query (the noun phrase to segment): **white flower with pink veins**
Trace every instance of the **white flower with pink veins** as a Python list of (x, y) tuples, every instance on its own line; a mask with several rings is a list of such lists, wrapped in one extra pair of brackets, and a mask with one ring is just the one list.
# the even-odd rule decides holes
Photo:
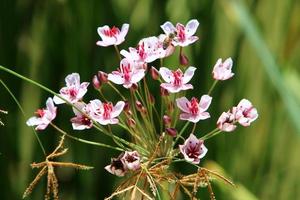
[(199, 25), (199, 23), (196, 19), (192, 19), (185, 26), (180, 23), (177, 23), (175, 28), (174, 25), (170, 22), (168, 21), (164, 23), (161, 27), (166, 35), (173, 35), (174, 37), (172, 43), (175, 46), (179, 46), (184, 47), (195, 42), (199, 39), (196, 35), (195, 37), (194, 35), (196, 32)]
[(186, 161), (196, 164), (198, 164), (200, 163), (200, 159), (204, 157), (206, 154), (208, 150), (207, 149), (204, 145), (204, 141), (197, 138), (195, 135), (191, 134), (190, 134), (189, 138), (185, 140), (185, 141), (183, 145), (179, 145), (180, 152), (182, 153)]
[(106, 25), (101, 27), (98, 27), (97, 31), (102, 40), (97, 41), (97, 43), (95, 43), (99, 46), (103, 46), (104, 47), (114, 45), (118, 45), (125, 41), (125, 36), (127, 35), (129, 28), (129, 24), (123, 24), (121, 30), (118, 28), (114, 26), (111, 29), (110, 27)]
[(166, 49), (163, 48), (164, 35), (161, 35), (158, 37), (153, 36), (142, 39), (138, 44), (136, 48), (129, 47), (129, 51), (123, 50), (121, 50), (120, 54), (124, 56), (126, 58), (130, 60), (148, 63), (150, 63), (160, 58), (164, 58), (170, 55), (174, 52), (174, 46), (171, 46)]
[(235, 117), (238, 122), (243, 126), (250, 126), (250, 124), (258, 118), (258, 114), (257, 110), (252, 104), (249, 100), (245, 99), (242, 99), (239, 103), (236, 108)]
[[(80, 77), (78, 73), (72, 73), (65, 78), (66, 86), (66, 87), (61, 88), (60, 93), (61, 96), (66, 100), (71, 103), (73, 103), (77, 102), (82, 99), (85, 94), (86, 94), (89, 83), (87, 82), (80, 83)], [(53, 100), (55, 104), (61, 104), (66, 103), (65, 101), (57, 96), (54, 96)]]
[(187, 83), (192, 79), (192, 78), (196, 69), (195, 67), (189, 66), (183, 75), (183, 72), (179, 69), (172, 71), (165, 67), (161, 67), (159, 71), (162, 78), (166, 83), (162, 83), (161, 86), (163, 88), (167, 90), (171, 93), (176, 93), (182, 90), (194, 89), (192, 88), (194, 87), (190, 84)]
[(121, 101), (117, 102), (117, 103), (114, 107), (113, 104), (110, 102), (104, 103), (97, 99), (96, 100), (92, 100), (88, 105), (87, 103), (87, 108), (89, 111), (90, 117), (97, 122), (102, 125), (112, 124), (116, 124), (120, 121), (117, 118), (121, 113), (122, 112), (125, 105), (125, 102)]
[(231, 58), (227, 58), (223, 63), (221, 58), (219, 58), (214, 66), (212, 74), (213, 74), (213, 78), (216, 80), (225, 80), (230, 79), (233, 75), (234, 77), (234, 73), (232, 73), (232, 68), (233, 62)]
[(35, 112), (36, 116), (34, 116), (28, 119), (26, 123), (29, 126), (36, 126), (35, 130), (44, 130), (51, 122), (51, 121), (55, 119), (57, 111), (57, 107), (55, 107), (53, 102), (52, 98), (49, 97), (46, 102), (46, 108), (39, 109)]
[(112, 73), (108, 74), (108, 80), (114, 83), (119, 85), (123, 85), (125, 88), (129, 88), (133, 85), (132, 84), (138, 83), (145, 75), (145, 69), (141, 68), (136, 68), (135, 64), (134, 63), (129, 61), (129, 60), (125, 58), (121, 60), (119, 69), (117, 70), (119, 71), (113, 71)]
[(90, 111), (89, 111), (87, 106), (82, 102), (78, 102), (73, 105), (77, 107), (75, 109), (73, 106), (73, 112), (74, 112), (76, 116), (72, 118), (71, 117), (72, 126), (74, 130), (80, 130), (89, 129), (92, 127), (93, 123), (89, 116)]
[(182, 120), (186, 120), (195, 123), (199, 122), (198, 121), (206, 119), (210, 117), (210, 114), (207, 112), (206, 111), (209, 107), (213, 98), (208, 95), (203, 95), (200, 100), (200, 103), (199, 100), (197, 98), (193, 97), (190, 102), (186, 97), (183, 97), (176, 99), (177, 106), (180, 110), (184, 111), (180, 114), (180, 119)]

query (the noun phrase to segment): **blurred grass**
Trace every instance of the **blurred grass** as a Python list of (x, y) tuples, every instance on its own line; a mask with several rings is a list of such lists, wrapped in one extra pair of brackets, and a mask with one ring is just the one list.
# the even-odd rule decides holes
[[(194, 82), (199, 96), (206, 92), (212, 82), (210, 72), (217, 58), (232, 56), (235, 62), (234, 67), (235, 75), (233, 79), (219, 84), (213, 94), (215, 99), (210, 110), (213, 120), (198, 124), (198, 135), (202, 134), (215, 124), (216, 119), (221, 112), (228, 109), (242, 98), (249, 98), (259, 110), (260, 118), (249, 128), (239, 128), (235, 133), (221, 135), (207, 142), (209, 153), (204, 160), (215, 160), (237, 184), (241, 185), (242, 190), (226, 190), (224, 185), (215, 184), (218, 199), (281, 199), (300, 199), (300, 156), (299, 122), (300, 82), (299, 70), (300, 60), (300, 2), (295, 0), (263, 0), (227, 1), (223, 0), (155, 1), (146, 0), (80, 1), (55, 0), (51, 1), (15, 0), (2, 0), (0, 4), (0, 64), (6, 66), (46, 85), (52, 89), (57, 90), (63, 85), (65, 75), (75, 71), (81, 74), (82, 80), (89, 81), (97, 70), (109, 71), (118, 66), (113, 49), (96, 47), (95, 43), (98, 37), (96, 31), (97, 26), (105, 24), (118, 26), (125, 22), (129, 22), (131, 26), (127, 39), (121, 48), (133, 46), (143, 37), (160, 34), (159, 25), (168, 20), (185, 23), (192, 18), (200, 20), (200, 27), (197, 33), (200, 37), (200, 42), (184, 50), (190, 57), (191, 64), (198, 67)], [(26, 126), (20, 112), (4, 89), (0, 88), (0, 108), (10, 111), (8, 115), (0, 117), (7, 126), (0, 128), (0, 199), (19, 199), (34, 173), (28, 165), (33, 161), (41, 161), (42, 154), (30, 129)], [(115, 153), (107, 150), (69, 141), (70, 153), (65, 159), (72, 160), (95, 166), (95, 170), (85, 173), (68, 170), (58, 170), (62, 199), (102, 199), (112, 191), (118, 179), (105, 172), (103, 168)], [(0, 77), (12, 90), (21, 103), (28, 117), (38, 107), (43, 105), (48, 94), (33, 86), (1, 72)], [(50, 129), (40, 134), (47, 151), (51, 151), (57, 140), (56, 133)], [(58, 125), (67, 130), (71, 130), (68, 120), (72, 114), (61, 115), (71, 110), (65, 106), (60, 112), (57, 121)], [(93, 131), (81, 132), (73, 132), (83, 137), (100, 141), (110, 141)], [(32, 199), (40, 199), (45, 189), (42, 183), (33, 194)], [(177, 66), (177, 57), (165, 60), (166, 66)], [(91, 91), (89, 97), (96, 97)]]

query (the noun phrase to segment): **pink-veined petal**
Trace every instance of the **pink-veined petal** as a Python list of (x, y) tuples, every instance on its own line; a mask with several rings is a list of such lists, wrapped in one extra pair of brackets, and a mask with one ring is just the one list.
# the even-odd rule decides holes
[(176, 99), (177, 107), (183, 111), (187, 113), (188, 113), (190, 112), (188, 106), (190, 104), (189, 100), (185, 97), (181, 97), (181, 98)]
[(172, 23), (168, 21), (166, 22), (162, 25), (160, 26), (164, 32), (164, 33), (169, 34), (173, 33), (177, 30), (176, 29)]
[(113, 110), (111, 114), (111, 118), (114, 118), (120, 115), (121, 111), (122, 112), (125, 105), (125, 102), (121, 101), (117, 102), (117, 103), (113, 108)]
[(66, 85), (68, 87), (72, 86), (76, 85), (74, 86), (79, 86), (80, 84), (80, 77), (78, 73), (71, 73), (73, 74), (69, 74), (65, 79)]
[(124, 84), (124, 79), (120, 73), (119, 72), (115, 72), (115, 73), (108, 74), (108, 80), (109, 80), (114, 83), (117, 84)]

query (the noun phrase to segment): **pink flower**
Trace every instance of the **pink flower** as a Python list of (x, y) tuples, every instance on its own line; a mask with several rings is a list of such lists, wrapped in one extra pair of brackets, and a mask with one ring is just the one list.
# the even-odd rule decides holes
[(248, 126), (254, 121), (258, 118), (258, 114), (257, 109), (253, 107), (252, 103), (248, 100), (246, 99), (242, 99), (239, 103), (236, 108), (235, 117), (238, 122), (243, 126)]
[[(89, 84), (90, 83), (86, 82), (80, 83), (80, 77), (78, 73), (72, 73), (65, 78), (66, 86), (66, 87), (61, 88), (60, 93), (61, 96), (65, 99), (71, 103), (74, 103), (82, 99), (86, 92), (87, 92), (87, 88)], [(61, 104), (66, 102), (58, 97), (59, 96), (54, 96), (53, 100), (55, 103), (56, 104)]]
[(175, 35), (174, 40), (173, 38), (172, 44), (175, 46), (179, 46), (183, 47), (188, 46), (188, 45), (193, 43), (198, 40), (198, 37), (197, 36), (193, 36), (196, 32), (197, 29), (199, 25), (199, 22), (195, 19), (191, 20), (185, 26), (179, 23), (176, 24), (176, 29), (172, 23), (168, 21), (164, 23), (161, 27), (166, 35)]
[[(235, 124), (235, 116), (232, 112), (228, 111), (229, 112), (223, 112), (219, 118), (217, 122), (217, 127), (221, 130), (226, 132), (230, 132), (234, 131), (237, 126)], [(232, 109), (235, 110), (235, 107)]]
[(139, 41), (139, 42), (136, 48), (129, 48), (129, 51), (123, 50), (121, 50), (120, 54), (124, 56), (126, 58), (132, 61), (137, 62), (142, 62), (148, 63), (152, 62), (157, 59), (166, 57), (172, 54), (175, 48), (171, 47), (165, 49), (163, 48), (164, 36), (154, 37), (156, 36), (150, 36), (152, 37), (145, 38)]
[(89, 101), (91, 102), (87, 105), (87, 109), (89, 110), (91, 118), (96, 121), (102, 125), (112, 124), (116, 124), (120, 121), (116, 118), (119, 116), (123, 109), (125, 105), (126, 104), (122, 101), (117, 102), (117, 103), (114, 107), (113, 104), (110, 102), (106, 103), (102, 103), (101, 101), (96, 99), (96, 100)]
[(179, 69), (175, 70), (177, 71), (172, 71), (165, 67), (161, 67), (159, 71), (163, 79), (166, 83), (162, 83), (161, 86), (162, 87), (167, 90), (171, 93), (176, 93), (182, 90), (194, 89), (192, 88), (194, 87), (190, 84), (187, 84), (192, 78), (196, 69), (196, 68), (191, 66), (185, 71), (184, 75), (183, 72)]
[(97, 31), (102, 40), (101, 42), (100, 40), (95, 43), (99, 46), (104, 46), (104, 47), (112, 45), (118, 45), (125, 41), (125, 35), (126, 37), (129, 28), (129, 24), (123, 24), (121, 30), (121, 32), (118, 27), (113, 26), (111, 29), (110, 27), (106, 25), (101, 27), (98, 27)]
[(222, 60), (223, 59), (219, 58), (216, 63), (213, 69), (212, 75), (213, 73), (213, 78), (217, 80), (226, 80), (231, 78), (234, 74), (233, 72), (232, 74), (232, 68), (233, 62), (231, 58), (227, 58), (222, 64)]
[(125, 151), (124, 155), (122, 156), (121, 160), (123, 164), (125, 169), (132, 170), (134, 171), (139, 169), (141, 164), (140, 161), (141, 160), (140, 157), (139, 153), (136, 151), (128, 152), (130, 151)]
[(55, 107), (53, 102), (52, 98), (48, 98), (46, 102), (46, 108), (39, 109), (35, 112), (36, 116), (34, 116), (28, 119), (26, 123), (29, 126), (36, 126), (35, 130), (44, 130), (51, 122), (51, 121), (55, 119), (57, 111), (57, 107)]
[(186, 97), (183, 97), (176, 99), (176, 102), (179, 109), (183, 111), (184, 112), (180, 114), (180, 119), (183, 120), (187, 120), (191, 122), (196, 123), (200, 120), (202, 120), (206, 119), (210, 117), (210, 114), (207, 112), (205, 112), (208, 108), (211, 103), (212, 99), (213, 98), (208, 95), (203, 95), (200, 100), (200, 103), (197, 98), (193, 97), (190, 102)]
[(208, 150), (207, 149), (204, 145), (204, 141), (197, 138), (196, 137), (195, 135), (191, 134), (190, 134), (189, 138), (185, 141), (183, 145), (179, 145), (180, 152), (182, 153), (186, 161), (196, 164), (198, 164), (200, 163), (200, 159), (204, 157), (206, 154)]
[(133, 85), (131, 84), (138, 83), (145, 75), (145, 69), (138, 69), (134, 67), (133, 63), (128, 61), (125, 57), (125, 59), (122, 59), (120, 63), (120, 69), (119, 67), (118, 71), (113, 71), (112, 73), (108, 74), (108, 80), (116, 84), (122, 85), (126, 88), (129, 88)]
[(92, 127), (93, 123), (91, 119), (86, 116), (90, 113), (89, 112), (88, 107), (83, 103), (79, 102), (74, 105), (81, 111), (80, 113), (77, 109), (73, 108), (73, 112), (75, 113), (76, 117), (71, 118), (72, 126), (74, 130), (79, 130), (90, 129)]

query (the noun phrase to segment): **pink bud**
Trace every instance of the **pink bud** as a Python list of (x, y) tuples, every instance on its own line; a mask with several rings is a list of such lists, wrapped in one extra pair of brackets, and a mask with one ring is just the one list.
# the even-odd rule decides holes
[(153, 95), (151, 94), (149, 94), (149, 100), (152, 105), (155, 103), (155, 99)]
[(135, 83), (133, 83), (130, 89), (133, 91), (134, 91), (138, 89), (138, 85)]
[(128, 101), (125, 101), (125, 104), (123, 109), (126, 113), (127, 112), (130, 110), (130, 105)]
[(189, 64), (189, 60), (186, 55), (183, 55), (185, 54), (181, 52), (179, 56), (179, 61), (181, 65), (186, 66)]
[(163, 117), (163, 121), (166, 126), (169, 126), (170, 125), (172, 120), (171, 119), (168, 115), (164, 115)]
[(97, 75), (94, 75), (92, 81), (93, 85), (95, 89), (99, 89), (101, 87), (101, 83), (98, 78)]
[(147, 113), (147, 111), (145, 107), (142, 107), (141, 112), (142, 115), (146, 115)]
[(99, 70), (97, 74), (99, 81), (100, 79), (100, 82), (104, 83), (108, 82), (108, 77), (107, 73), (100, 71)]
[(135, 105), (136, 103), (136, 107), (138, 111), (142, 111), (143, 106), (141, 102), (140, 101), (136, 101)]
[(154, 80), (158, 80), (159, 78), (159, 72), (156, 68), (152, 66), (150, 69), (150, 72), (151, 76)]
[(128, 121), (127, 122), (128, 126), (133, 127), (135, 127), (136, 123), (134, 119), (130, 118), (126, 120)]
[(177, 130), (174, 128), (166, 128), (166, 133), (172, 137), (176, 137), (177, 133)]
[(164, 89), (166, 88), (160, 87), (160, 92), (161, 96), (169, 96), (169, 94), (168, 90)]

